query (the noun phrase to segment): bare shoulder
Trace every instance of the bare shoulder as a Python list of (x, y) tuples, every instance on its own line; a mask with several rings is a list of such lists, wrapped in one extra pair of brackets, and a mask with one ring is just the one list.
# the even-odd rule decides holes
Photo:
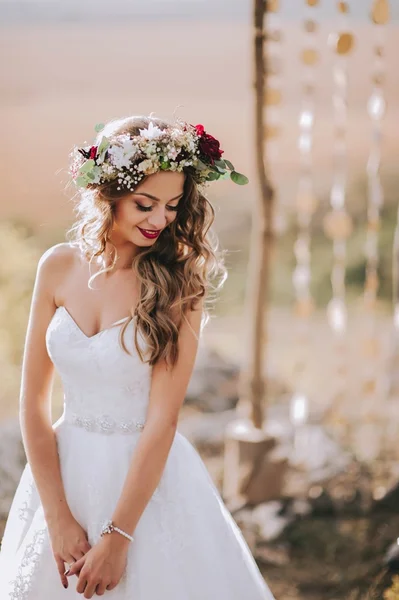
[(79, 252), (77, 247), (66, 242), (62, 243), (56, 244), (47, 249), (41, 256), (39, 260), (38, 267), (49, 271), (71, 267), (78, 260)]
[(79, 248), (68, 243), (60, 243), (52, 246), (45, 251), (40, 257), (37, 268), (36, 285), (37, 292), (51, 300), (52, 303), (57, 304), (57, 298), (65, 280), (79, 260)]

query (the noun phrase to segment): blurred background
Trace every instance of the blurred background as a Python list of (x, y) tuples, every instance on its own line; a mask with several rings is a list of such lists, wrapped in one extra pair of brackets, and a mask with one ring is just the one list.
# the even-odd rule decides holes
[[(399, 535), (399, 507), (398, 315), (394, 279), (394, 242), (399, 194), (399, 81), (396, 64), (399, 51), (399, 1), (282, 0), (269, 2), (265, 23), (269, 94), (265, 100), (265, 153), (268, 175), (275, 191), (274, 232), (270, 302), (267, 307), (268, 333), (263, 372), (268, 381), (267, 412), (271, 433), (291, 443), (290, 466), (281, 495), (290, 499), (290, 510), (280, 498), (268, 498), (257, 513), (234, 512), (277, 599), (396, 598), (392, 573), (396, 539)], [(260, 192), (256, 167), (253, 3), (249, 0), (198, 0), (74, 1), (0, 0), (0, 111), (2, 138), (0, 153), (1, 194), (0, 207), (0, 417), (4, 428), (0, 440), (0, 489), (3, 523), (21, 465), (17, 421), (21, 360), (33, 284), (38, 258), (50, 245), (64, 241), (64, 232), (73, 222), (72, 192), (67, 186), (68, 155), (74, 145), (91, 143), (96, 123), (127, 114), (149, 114), (201, 123), (217, 139), (238, 170), (248, 176), (251, 183), (243, 188), (222, 180), (208, 190), (216, 212), (215, 228), (227, 253), (229, 276), (204, 335), (204, 341), (181, 420), (182, 431), (196, 444), (220, 489), (223, 481), (223, 428), (234, 418), (238, 395), (238, 372), (248, 364), (248, 277), (252, 220)], [(62, 412), (62, 391), (59, 380), (54, 389), (54, 422)], [(310, 207), (303, 198), (303, 185), (313, 199)]]

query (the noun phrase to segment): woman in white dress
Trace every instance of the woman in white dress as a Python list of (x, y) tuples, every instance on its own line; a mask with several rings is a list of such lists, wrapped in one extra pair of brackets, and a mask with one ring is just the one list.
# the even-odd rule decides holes
[[(127, 117), (98, 126), (95, 145), (72, 150), (70, 175), (77, 188), (77, 221), (68, 233), (69, 241), (55, 245), (43, 254), (38, 265), (24, 350), (20, 402), (20, 424), (28, 460), (15, 493), (4, 532), (0, 556), (0, 600), (57, 600), (100, 595), (120, 600), (274, 600), (239, 529), (222, 500), (198, 452), (177, 429), (178, 416), (193, 369), (201, 329), (208, 317), (204, 301), (223, 283), (226, 273), (215, 236), (208, 235), (215, 214), (202, 189), (206, 182), (227, 177), (240, 184), (248, 182), (222, 155), (219, 143), (199, 125), (194, 126), (179, 120), (171, 123), (152, 117)], [(58, 422), (51, 424), (51, 400), (54, 366), (61, 376), (64, 394), (64, 411)]]

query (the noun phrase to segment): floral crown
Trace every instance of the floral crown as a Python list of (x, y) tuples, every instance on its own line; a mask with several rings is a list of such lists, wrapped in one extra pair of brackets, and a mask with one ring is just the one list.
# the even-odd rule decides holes
[[(151, 121), (147, 129), (139, 129), (139, 135), (117, 134), (108, 139), (104, 134), (98, 144), (82, 148), (76, 147), (71, 152), (72, 160), (69, 171), (77, 187), (87, 188), (93, 184), (100, 184), (117, 180), (119, 189), (133, 189), (143, 177), (163, 170), (191, 172), (196, 183), (203, 184), (210, 181), (230, 178), (234, 182), (241, 185), (248, 184), (248, 177), (237, 172), (231, 162), (222, 158), (223, 150), (221, 150), (219, 141), (207, 133), (202, 125), (192, 125), (182, 121), (177, 125), (173, 125), (161, 130)], [(97, 124), (95, 129), (98, 134), (104, 129), (104, 124)]]

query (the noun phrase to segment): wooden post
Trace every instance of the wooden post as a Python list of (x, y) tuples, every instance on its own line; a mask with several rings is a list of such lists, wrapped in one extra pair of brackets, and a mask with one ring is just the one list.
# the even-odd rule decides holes
[(288, 463), (285, 457), (273, 457), (269, 452), (275, 447), (276, 441), (264, 431), (267, 390), (265, 371), (265, 358), (268, 338), (267, 333), (267, 308), (269, 299), (271, 262), (274, 232), (273, 225), (274, 193), (266, 173), (264, 136), (265, 126), (264, 122), (267, 73), (267, 65), (265, 55), (265, 18), (269, 4), (264, 0), (254, 0), (254, 69), (255, 111), (254, 128), (257, 169), (260, 193), (254, 207), (252, 223), (248, 292), (247, 298), (249, 333), (249, 357), (247, 369), (241, 372), (239, 396), (237, 411), (239, 418), (228, 426), (226, 430), (223, 495), (225, 499), (232, 506), (243, 502), (253, 504), (279, 497), (282, 490), (284, 475)]

